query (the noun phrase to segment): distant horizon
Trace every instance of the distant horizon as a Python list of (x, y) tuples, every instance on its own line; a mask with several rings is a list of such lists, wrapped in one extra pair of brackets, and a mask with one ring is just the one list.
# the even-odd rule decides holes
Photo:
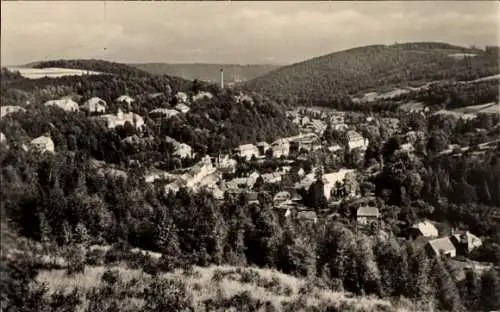
[(261, 64), (282, 66), (296, 63), (312, 58), (355, 47), (378, 44), (392, 44), (396, 42), (444, 42), (461, 46), (476, 46), (497, 45), (500, 40), (498, 16), (500, 12), (500, 3), (496, 1), (413, 1), (295, 2), (239, 1), (235, 2), (219, 1), (186, 2), (176, 1), (1, 1), (1, 65), (12, 66), (33, 62), (58, 59), (99, 59), (128, 64), (160, 63), (181, 64), (201, 63), (206, 64)]
[[(349, 47), (341, 50), (333, 51), (329, 53), (320, 55), (312, 56), (299, 62), (282, 64), (274, 63), (253, 63), (249, 64), (241, 63), (215, 63), (194, 61), (190, 62), (183, 61), (183, 62), (154, 61), (136, 62), (120, 62), (112, 59), (92, 58), (77, 58), (84, 60), (100, 60), (128, 65), (158, 64), (177, 65), (203, 65), (226, 66), (273, 66), (280, 67), (287, 66), (302, 62), (311, 59), (334, 53), (345, 51), (353, 49), (376, 45), (382, 45), (389, 46), (397, 44), (420, 43), (440, 43), (454, 45), (467, 49), (475, 48), (483, 51), (488, 46), (495, 46), (500, 47), (500, 43), (487, 44), (483, 46), (476, 46), (472, 44), (466, 46), (444, 41), (403, 41), (390, 44), (373, 44)], [(47, 61), (68, 60), (77, 60), (74, 58), (68, 58), (61, 57), (57, 58), (44, 60), (38, 60), (27, 62), (23, 64), (2, 64), (0, 59), (0, 67), (22, 67), (30, 64)]]

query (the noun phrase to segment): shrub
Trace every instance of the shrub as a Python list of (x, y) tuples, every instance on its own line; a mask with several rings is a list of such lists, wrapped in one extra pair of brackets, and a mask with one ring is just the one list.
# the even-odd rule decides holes
[(145, 312), (150, 311), (188, 311), (193, 310), (193, 302), (192, 297), (187, 294), (185, 285), (183, 282), (175, 280), (168, 280), (155, 278), (149, 287), (145, 291), (145, 303), (143, 311)]

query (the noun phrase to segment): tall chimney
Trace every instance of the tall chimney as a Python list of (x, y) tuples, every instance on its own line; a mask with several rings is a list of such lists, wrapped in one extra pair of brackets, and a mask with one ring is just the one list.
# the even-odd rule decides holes
[(221, 67), (220, 72), (220, 86), (222, 90), (224, 87), (223, 74), (223, 70)]

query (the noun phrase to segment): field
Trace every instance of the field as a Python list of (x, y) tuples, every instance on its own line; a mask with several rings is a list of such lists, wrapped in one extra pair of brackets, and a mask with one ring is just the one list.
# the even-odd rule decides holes
[(468, 114), (479, 113), (500, 113), (500, 103), (496, 103), (492, 102), (490, 103), (485, 103), (487, 104), (469, 106), (458, 108), (451, 110), (452, 111), (458, 113)]
[(9, 70), (13, 71), (17, 71), (24, 77), (30, 79), (37, 79), (46, 77), (53, 78), (67, 76), (97, 75), (101, 74), (103, 73), (93, 71), (81, 70), (77, 69), (59, 68), (32, 68), (14, 67), (10, 67)]

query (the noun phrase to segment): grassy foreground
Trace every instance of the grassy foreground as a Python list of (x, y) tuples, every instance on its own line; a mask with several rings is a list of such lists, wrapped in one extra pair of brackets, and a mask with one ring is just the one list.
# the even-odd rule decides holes
[[(227, 266), (211, 266), (209, 267), (195, 267), (188, 269), (178, 269), (169, 273), (162, 273), (155, 278), (168, 282), (182, 283), (185, 287), (185, 297), (189, 298), (190, 306), (196, 311), (353, 311), (418, 311), (413, 305), (405, 301), (391, 302), (369, 297), (352, 297), (347, 293), (328, 290), (305, 279), (299, 279), (270, 269), (250, 268), (242, 268)], [(86, 266), (84, 273), (79, 273), (71, 276), (67, 275), (65, 270), (45, 270), (40, 272), (37, 278), (39, 282), (46, 284), (49, 290), (49, 294), (57, 292), (69, 293), (76, 288), (81, 293), (91, 293), (93, 288), (104, 289), (109, 282), (110, 270), (118, 278), (119, 282), (115, 283), (115, 288), (122, 288), (118, 292), (125, 291), (129, 294), (120, 302), (121, 306), (120, 310), (142, 310), (146, 303), (141, 292), (151, 284), (153, 277), (141, 270), (127, 268), (121, 265), (110, 267), (98, 266), (94, 267)], [(88, 311), (89, 301), (87, 296), (79, 306), (79, 311)], [(166, 294), (171, 295), (174, 291), (170, 289)]]

